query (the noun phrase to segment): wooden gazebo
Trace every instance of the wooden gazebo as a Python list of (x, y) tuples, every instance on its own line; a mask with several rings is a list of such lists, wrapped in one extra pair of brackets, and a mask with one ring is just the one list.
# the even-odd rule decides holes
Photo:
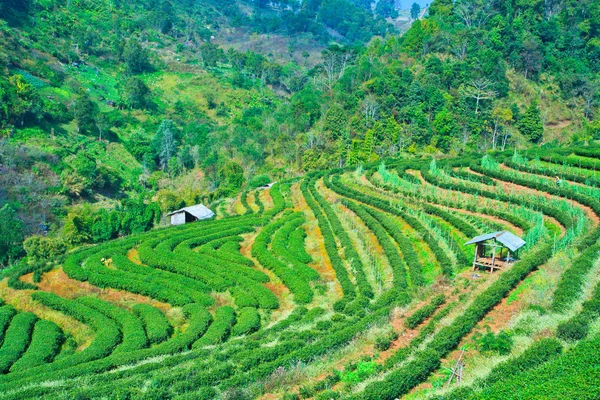
[(502, 269), (513, 263), (518, 256), (518, 250), (527, 243), (521, 238), (507, 231), (500, 231), (481, 235), (474, 238), (467, 242), (466, 245), (475, 244), (476, 247), (473, 264), (473, 271), (478, 267), (483, 268), (489, 268), (492, 272), (496, 269)]

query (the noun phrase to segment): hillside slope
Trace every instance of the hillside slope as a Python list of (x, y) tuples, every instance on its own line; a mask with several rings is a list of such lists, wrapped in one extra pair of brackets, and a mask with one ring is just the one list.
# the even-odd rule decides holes
[[(555, 393), (568, 393), (568, 398), (594, 398), (599, 395), (597, 381), (600, 285), (600, 183), (597, 176), (600, 148), (536, 152), (505, 153), (475, 157), (391, 159), (362, 168), (319, 171), (244, 194), (232, 207), (219, 207), (217, 219), (157, 230), (75, 250), (57, 265), (38, 265), (13, 269), (0, 284), (0, 296), (6, 305), (0, 306), (0, 398), (155, 398), (370, 399), (421, 398), (453, 399), (554, 397)], [(526, 239), (512, 262), (497, 256), (501, 270), (472, 270), (474, 251), (465, 241), (482, 233), (507, 230)], [(462, 359), (461, 383), (449, 379), (449, 371)]]
[[(26, 254), (23, 239), (33, 234), (44, 235), (43, 245), (56, 249), (100, 242), (159, 226), (163, 214), (186, 204), (214, 203), (264, 184), (318, 169), (360, 165), (390, 156), (413, 154), (451, 154), (570, 144), (587, 144), (598, 138), (598, 7), (596, 2), (434, 1), (426, 12), (420, 12), (408, 32), (400, 36), (392, 26), (397, 13), (390, 1), (333, 0), (297, 2), (200, 1), (196, 2), (87, 0), (72, 2), (14, 0), (3, 2), (0, 23), (0, 128), (1, 208), (9, 227), (0, 232), (5, 248), (0, 261), (5, 267)], [(250, 37), (248, 46), (239, 43)]]

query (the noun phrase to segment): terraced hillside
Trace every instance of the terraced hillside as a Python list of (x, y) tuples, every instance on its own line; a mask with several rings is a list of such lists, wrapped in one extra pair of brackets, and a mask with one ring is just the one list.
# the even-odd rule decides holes
[[(600, 149), (589, 148), (436, 159), (391, 160), (357, 169), (324, 171), (277, 184), (268, 189), (245, 192), (237, 199), (217, 204), (217, 219), (132, 236), (72, 252), (58, 270), (39, 267), (11, 271), (0, 285), (0, 398), (132, 398), (393, 399), (398, 397), (452, 399), (598, 398), (600, 394), (600, 321), (600, 225)], [(528, 243), (512, 267), (495, 273), (471, 270), (474, 249), (463, 244), (474, 235), (503, 229), (522, 236)], [(449, 373), (459, 359), (464, 360), (460, 384)]]

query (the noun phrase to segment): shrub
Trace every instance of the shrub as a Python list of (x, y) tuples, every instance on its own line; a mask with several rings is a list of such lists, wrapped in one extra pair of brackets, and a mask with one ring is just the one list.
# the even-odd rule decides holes
[(44, 320), (38, 320), (35, 325), (32, 336), (31, 342), (26, 351), (20, 359), (11, 366), (11, 372), (25, 370), (42, 364), (51, 362), (60, 351), (62, 345), (64, 340), (64, 336), (62, 331), (57, 325), (52, 322)]
[(260, 328), (260, 316), (257, 309), (249, 307), (245, 307), (239, 311), (237, 319), (237, 323), (233, 326), (232, 331), (232, 336), (246, 335), (256, 331)]
[(213, 322), (205, 334), (193, 344), (192, 348), (197, 348), (209, 345), (213, 345), (221, 343), (225, 341), (229, 335), (231, 328), (235, 323), (236, 318), (234, 309), (228, 306), (218, 307), (215, 313)]
[(132, 310), (138, 317), (142, 321), (149, 343), (154, 344), (167, 340), (171, 335), (172, 331), (172, 327), (161, 311), (150, 305), (142, 303), (138, 303), (132, 307)]
[(503, 331), (498, 333), (497, 335), (491, 332), (487, 332), (480, 337), (476, 339), (478, 342), (478, 347), (481, 352), (495, 352), (501, 355), (505, 355), (509, 354), (512, 348), (513, 343), (513, 339), (508, 333)]
[(18, 313), (13, 317), (4, 337), (4, 341), (0, 350), (0, 373), (7, 373), (9, 369), (21, 356), (30, 344), (32, 331), (37, 320), (37, 317), (31, 313)]

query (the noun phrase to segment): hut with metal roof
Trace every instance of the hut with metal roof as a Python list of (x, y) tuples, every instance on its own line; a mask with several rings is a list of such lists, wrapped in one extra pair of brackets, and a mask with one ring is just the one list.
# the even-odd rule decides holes
[(214, 212), (205, 206), (201, 204), (196, 205), (180, 209), (167, 214), (167, 217), (170, 217), (170, 221), (171, 225), (180, 225), (200, 220), (209, 219), (214, 216)]
[(518, 250), (526, 244), (523, 239), (507, 231), (498, 231), (477, 236), (466, 243), (466, 245), (476, 244), (476, 248), (473, 263), (473, 270), (480, 268), (491, 269), (492, 273), (496, 269), (502, 269), (507, 267), (515, 261), (518, 256)]

